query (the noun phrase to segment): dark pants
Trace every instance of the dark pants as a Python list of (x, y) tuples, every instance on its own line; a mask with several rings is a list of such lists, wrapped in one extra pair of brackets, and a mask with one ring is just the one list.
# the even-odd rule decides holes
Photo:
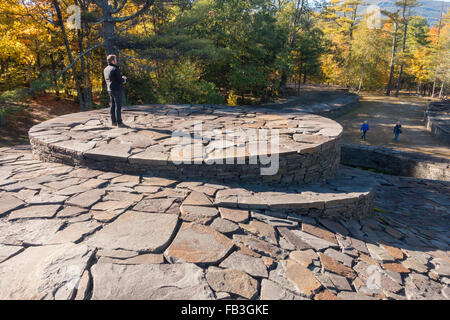
[(122, 124), (121, 110), (122, 104), (122, 91), (110, 91), (109, 93), (108, 91), (110, 98), (110, 111), (111, 119), (112, 123), (116, 124)]
[(394, 139), (397, 143), (398, 142), (398, 138), (400, 133), (399, 132), (395, 132), (394, 135)]
[(365, 130), (364, 129), (363, 134), (361, 137), (362, 139), (366, 140), (366, 135), (367, 131)]

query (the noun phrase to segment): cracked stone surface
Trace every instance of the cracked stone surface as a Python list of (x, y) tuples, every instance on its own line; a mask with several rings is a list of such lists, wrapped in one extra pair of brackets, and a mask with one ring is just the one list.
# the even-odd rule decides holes
[(92, 273), (94, 281), (94, 289), (92, 299), (134, 300), (208, 300), (214, 298), (214, 294), (206, 282), (203, 270), (193, 264), (189, 264), (185, 263), (172, 265), (168, 264), (153, 264), (121, 265), (109, 263), (98, 263), (92, 267)]
[(26, 248), (23, 252), (0, 264), (0, 274), (2, 275), (0, 283), (0, 299), (4, 300), (15, 299), (72, 299), (75, 292), (76, 285), (87, 266), (89, 259), (93, 254), (93, 250), (84, 245), (77, 245), (69, 243), (55, 246), (48, 245), (44, 246), (32, 247)]
[[(347, 187), (356, 181), (374, 181), (374, 208), (355, 205), (354, 210), (371, 210), (370, 216), (358, 219), (324, 217), (319, 214), (337, 199), (333, 196), (323, 203), (300, 202), (296, 197), (304, 187), (267, 189), (249, 184), (222, 184), (205, 179), (185, 181), (181, 179), (125, 174), (34, 160), (28, 147), (0, 148), (0, 198), (7, 201), (0, 201), (0, 298), (7, 299), (312, 299), (449, 299), (449, 274), (450, 266), (448, 222), (450, 184), (446, 182), (391, 176), (340, 167), (341, 178), (327, 181), (327, 190), (350, 196), (339, 200), (346, 204), (356, 197)], [(321, 192), (322, 183), (309, 184), (311, 194)], [(163, 134), (153, 139), (161, 142), (166, 139)], [(143, 146), (147, 141), (136, 140), (136, 145)], [(121, 138), (120, 131), (110, 133), (117, 138)], [(55, 127), (68, 125), (54, 121)]]
[(216, 263), (226, 256), (231, 250), (233, 248), (233, 244), (231, 240), (211, 227), (200, 225), (193, 223), (183, 223), (180, 229), (172, 243), (166, 250), (165, 255), (168, 260), (172, 262), (176, 262), (180, 261), (204, 264), (212, 264)]
[(222, 291), (227, 292), (238, 295), (247, 299), (252, 299), (257, 295), (258, 291), (258, 284), (256, 280), (246, 273), (244, 271), (232, 269), (222, 269), (215, 267), (211, 267), (207, 269), (206, 278), (209, 285), (216, 291)]
[(144, 212), (132, 211), (127, 211), (113, 222), (107, 225), (102, 229), (87, 240), (90, 245), (100, 248), (111, 249), (119, 249), (135, 251), (162, 252), (168, 246), (169, 242), (174, 234), (178, 219), (177, 215), (163, 214), (152, 214)]
[(228, 268), (237, 270), (241, 270), (252, 276), (256, 277), (260, 277), (267, 278), (268, 276), (267, 268), (262, 260), (263, 259), (256, 258), (243, 254), (236, 252), (234, 252), (221, 263), (220, 267), (224, 268)]

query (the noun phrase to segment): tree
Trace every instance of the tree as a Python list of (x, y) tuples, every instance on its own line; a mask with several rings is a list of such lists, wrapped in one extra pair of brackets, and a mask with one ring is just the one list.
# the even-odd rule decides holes
[(330, 58), (324, 60), (325, 66), (323, 70), (326, 72), (326, 77), (332, 81), (349, 87), (351, 81), (350, 70), (352, 62), (352, 43), (354, 30), (357, 26), (360, 15), (357, 10), (362, 1), (354, 0), (331, 0), (330, 4), (323, 9), (321, 13), (321, 17), (323, 22), (323, 30), (326, 36), (333, 44), (329, 52)]
[[(406, 44), (408, 32), (408, 26), (411, 15), (411, 9), (420, 5), (416, 0), (401, 0), (395, 3), (397, 7), (401, 8), (401, 22), (403, 25), (403, 31), (402, 52), (404, 56), (406, 49)], [(397, 86), (395, 96), (397, 97), (399, 93), (402, 79), (403, 68), (404, 66), (404, 61), (401, 61), (399, 74), (397, 82)]]
[(66, 48), (72, 71), (75, 81), (76, 84), (77, 94), (80, 106), (80, 111), (83, 111), (84, 107), (83, 100), (80, 83), (79, 78), (74, 65), (75, 63), (72, 55), (70, 46), (68, 40), (61, 11), (59, 4), (57, 0), (53, 0), (53, 4), (56, 11), (59, 27), (60, 25), (62, 35), (64, 40), (64, 43)]
[(389, 77), (387, 86), (386, 91), (386, 96), (390, 96), (391, 89), (393, 80), (395, 64), (395, 60), (397, 48), (398, 29), (399, 21), (399, 12), (398, 9), (395, 13), (385, 12), (387, 11), (383, 12), (388, 16), (390, 20), (393, 24), (392, 40), (391, 53), (390, 63), (389, 70)]
[(438, 50), (436, 54), (436, 65), (435, 69), (437, 81), (439, 81), (441, 85), (439, 93), (439, 98), (443, 98), (445, 91), (446, 86), (450, 83), (450, 26), (450, 10), (444, 15), (442, 21), (442, 26), (441, 30), (439, 34), (439, 45)]
[(358, 87), (358, 94), (364, 86), (365, 89), (376, 89), (382, 87), (385, 79), (389, 63), (389, 59), (388, 55), (390, 44), (389, 34), (386, 30), (369, 27), (367, 20), (371, 18), (367, 16), (359, 23), (354, 33), (354, 38), (352, 42), (353, 53), (352, 66), (349, 71), (352, 79), (352, 86)]
[(438, 58), (436, 56), (440, 53), (441, 49), (440, 36), (442, 26), (443, 12), (443, 8), (444, 4), (442, 3), (441, 11), (440, 12), (440, 16), (437, 29), (433, 38), (433, 33), (431, 36), (431, 42), (435, 51), (434, 54), (435, 58), (434, 59), (435, 68), (434, 73), (434, 77), (432, 89), (432, 93), (431, 97), (433, 97), (434, 99), (435, 94), (435, 90), (437, 78), (437, 70), (436, 66)]
[[(294, 59), (292, 55), (299, 34), (302, 27), (302, 20), (304, 12), (307, 11), (307, 0), (287, 0), (285, 1), (278, 1), (278, 19), (283, 27), (289, 35), (287, 39), (286, 50), (285, 55), (286, 65), (288, 65), (290, 60)], [(286, 86), (289, 70), (285, 70), (288, 68), (281, 68), (281, 78), (280, 89), (284, 90)]]
[(318, 28), (313, 28), (310, 30), (306, 30), (299, 35), (296, 45), (293, 51), (293, 55), (295, 63), (294, 70), (297, 76), (298, 88), (298, 92), (300, 89), (300, 84), (302, 80), (302, 74), (303, 76), (303, 82), (306, 82), (306, 77), (309, 75), (318, 75), (320, 71), (320, 57), (325, 49), (324, 33)]

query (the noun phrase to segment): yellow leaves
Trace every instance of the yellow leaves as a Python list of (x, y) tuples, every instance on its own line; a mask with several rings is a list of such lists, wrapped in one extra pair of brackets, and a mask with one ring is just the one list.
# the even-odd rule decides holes
[(340, 67), (336, 62), (332, 54), (328, 54), (321, 57), (321, 70), (325, 78), (327, 83), (340, 83), (343, 78), (343, 68)]
[(431, 65), (432, 59), (431, 61), (431, 57), (430, 50), (425, 47), (420, 49), (416, 49), (413, 53), (408, 62), (406, 70), (407, 72), (415, 77), (419, 83), (423, 83), (430, 77)]
[(227, 102), (228, 105), (231, 106), (237, 106), (238, 104), (238, 95), (235, 94), (233, 90), (231, 90), (228, 97)]
[(34, 55), (30, 54), (29, 54), (25, 56), (24, 55), (24, 60), (25, 60), (27, 64), (31, 65), (35, 63), (35, 59), (36, 60)]

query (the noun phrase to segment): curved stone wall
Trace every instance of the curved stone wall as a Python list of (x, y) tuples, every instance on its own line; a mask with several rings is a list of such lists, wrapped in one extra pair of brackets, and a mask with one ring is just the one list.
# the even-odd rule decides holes
[(339, 169), (338, 178), (320, 183), (315, 183), (304, 186), (291, 186), (287, 189), (279, 188), (263, 188), (256, 191), (244, 185), (237, 188), (231, 188), (218, 191), (215, 200), (215, 204), (224, 207), (250, 210), (254, 216), (259, 217), (263, 215), (275, 218), (287, 219), (295, 221), (302, 220), (305, 215), (316, 217), (334, 219), (359, 219), (373, 214), (373, 204), (376, 183), (372, 177), (365, 175), (359, 170), (344, 167)]
[[(41, 160), (74, 165), (79, 165), (122, 173), (143, 174), (192, 179), (202, 178), (224, 182), (241, 182), (287, 184), (304, 184), (335, 177), (340, 159), (340, 138), (342, 134), (342, 127), (332, 120), (315, 115), (276, 111), (268, 109), (248, 109), (235, 107), (196, 105), (149, 105), (128, 107), (124, 111), (124, 118), (127, 128), (113, 128), (108, 126), (109, 115), (106, 109), (67, 115), (44, 122), (30, 129), (29, 135), (34, 155)], [(276, 162), (279, 158), (279, 168), (276, 174), (262, 175), (262, 170), (267, 169)], [(272, 129), (278, 130), (279, 138), (279, 147), (276, 151), (273, 135)], [(202, 152), (198, 154), (192, 150), (191, 144), (202, 147)], [(246, 141), (237, 141), (235, 137), (241, 137), (248, 134)], [(197, 131), (199, 121), (203, 121), (201, 131)], [(255, 144), (258, 145), (256, 154), (251, 151)], [(250, 155), (256, 155), (257, 161), (253, 163)], [(258, 136), (250, 135), (256, 131)], [(188, 143), (184, 141), (188, 136)]]
[(282, 103), (277, 103), (264, 105), (265, 107), (276, 108), (278, 109), (281, 108), (295, 112), (301, 112), (310, 113), (334, 119), (354, 109), (358, 106), (359, 100), (359, 95), (353, 93), (343, 92), (335, 92), (333, 98), (328, 101), (323, 101), (315, 103), (311, 103), (305, 104), (301, 102), (297, 102), (295, 98)]
[(445, 143), (450, 144), (450, 102), (449, 101), (445, 102), (434, 102), (430, 103), (424, 116), (425, 120), (425, 125), (428, 131), (429, 131), (440, 140)]
[(447, 159), (411, 152), (400, 151), (388, 148), (376, 146), (370, 146), (351, 144), (342, 144), (341, 163), (347, 165), (364, 168), (373, 169), (389, 174), (436, 180), (450, 181), (450, 161)]

